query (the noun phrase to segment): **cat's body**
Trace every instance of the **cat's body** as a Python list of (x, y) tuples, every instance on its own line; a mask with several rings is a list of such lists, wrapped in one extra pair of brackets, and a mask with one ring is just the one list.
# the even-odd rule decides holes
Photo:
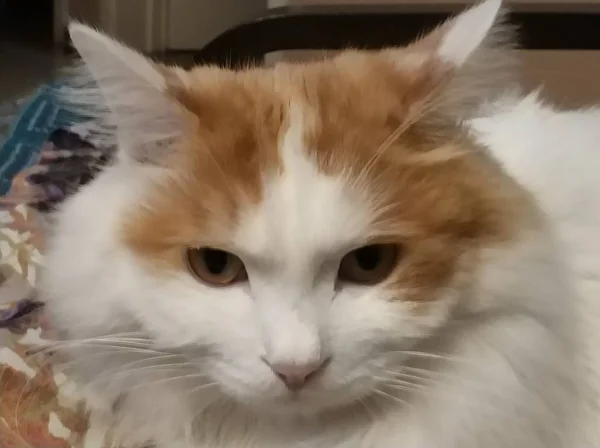
[[(600, 445), (596, 437), (600, 356), (594, 354), (600, 316), (600, 229), (599, 182), (595, 177), (600, 111), (555, 112), (532, 97), (494, 99), (492, 106), (457, 127), (451, 110), (457, 84), (451, 80), (487, 35), (500, 2), (488, 0), (408, 49), (374, 53), (349, 52), (330, 62), (233, 73), (204, 67), (190, 73), (153, 66), (140, 56), (89, 30), (74, 28), (74, 40), (107, 100), (122, 158), (61, 208), (48, 253), (48, 268), (41, 284), (53, 323), (64, 332), (75, 373), (92, 394), (92, 408), (109, 422), (116, 440), (127, 447), (153, 442), (158, 448), (363, 448), (586, 448)], [(208, 247), (233, 252), (223, 272), (212, 273), (194, 247)], [(364, 268), (373, 259), (355, 255), (365, 244), (379, 248), (372, 270)]]

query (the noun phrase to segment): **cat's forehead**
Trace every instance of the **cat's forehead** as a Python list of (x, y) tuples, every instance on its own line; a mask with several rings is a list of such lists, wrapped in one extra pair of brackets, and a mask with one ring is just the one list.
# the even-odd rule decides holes
[[(202, 87), (188, 90), (187, 106), (196, 112), (199, 124), (195, 133), (189, 136), (182, 160), (175, 169), (185, 171), (190, 182), (182, 189), (199, 192), (200, 201), (187, 207), (206, 210), (205, 221), (220, 222), (217, 238), (224, 238), (211, 244), (232, 246), (238, 253), (243, 251), (260, 256), (289, 258), (302, 252), (309, 258), (320, 252), (339, 250), (366, 241), (375, 217), (373, 199), (369, 194), (369, 172), (361, 179), (361, 170), (399, 123), (399, 115), (394, 119), (394, 112), (399, 107), (398, 92), (402, 87), (396, 76), (385, 80), (382, 67), (377, 71), (377, 64), (366, 64), (362, 71), (355, 67), (361, 56), (350, 54), (333, 62), (308, 65), (285, 65), (269, 70), (260, 70), (237, 73), (216, 73), (210, 85), (206, 84), (206, 71), (198, 74)], [(347, 72), (349, 62), (355, 66), (351, 76)]]
[[(301, 160), (323, 176), (348, 178), (349, 170), (355, 172), (373, 154), (378, 144), (385, 140), (399, 123), (399, 117), (392, 116), (398, 103), (391, 84), (384, 88), (384, 81), (374, 82), (372, 68), (348, 77), (344, 71), (344, 64), (324, 63), (304, 66), (283, 66), (268, 70), (252, 70), (240, 73), (203, 68), (189, 74), (184, 87), (175, 92), (177, 99), (193, 113), (196, 123), (183, 137), (179, 150), (171, 165), (181, 181), (197, 182), (186, 186), (192, 191), (206, 191), (205, 199), (218, 192), (223, 206), (238, 208), (247, 200), (257, 203), (264, 199), (266, 185), (273, 186), (277, 177), (296, 178), (295, 172), (305, 169)], [(289, 161), (291, 146), (298, 163)]]
[(232, 243), (237, 249), (250, 255), (265, 256), (283, 262), (293, 260), (297, 263), (312, 263), (317, 258), (330, 252), (340, 251), (366, 240), (373, 220), (373, 210), (369, 195), (352, 184), (350, 177), (341, 170), (332, 175), (323, 167), (314, 151), (313, 141), (310, 137), (315, 117), (310, 117), (314, 112), (305, 111), (303, 104), (291, 103), (284, 126), (276, 143), (277, 157), (277, 168), (265, 172), (261, 179), (261, 197), (257, 203), (246, 203), (241, 210)]
[[(360, 158), (366, 157), (365, 148), (374, 146), (388, 132), (380, 108), (375, 115), (357, 104), (362, 97), (357, 79), (343, 83), (331, 83), (331, 76), (323, 76), (324, 67), (286, 67), (269, 70), (259, 70), (242, 73), (215, 72), (211, 82), (206, 69), (197, 75), (203, 82), (195, 87), (192, 73), (188, 90), (178, 93), (178, 98), (197, 116), (197, 126), (185, 137), (180, 151), (170, 167), (175, 175), (161, 185), (150, 214), (146, 213), (139, 222), (153, 222), (148, 226), (138, 226), (136, 232), (144, 233), (143, 227), (154, 234), (143, 238), (160, 238), (155, 231), (161, 229), (183, 245), (201, 244), (231, 247), (258, 254), (276, 248), (294, 250), (294, 245), (313, 248), (315, 252), (333, 244), (357, 241), (366, 235), (370, 219), (368, 195), (352, 184)], [(355, 84), (354, 99), (347, 97)], [(346, 138), (355, 135), (353, 144)], [(340, 225), (347, 227), (342, 234)]]
[[(178, 100), (196, 115), (197, 127), (185, 137), (182, 154), (177, 169), (191, 169), (214, 186), (220, 181), (214, 178), (218, 171), (220, 180), (238, 186), (256, 201), (262, 200), (267, 180), (279, 174), (291, 175), (298, 167), (283, 160), (292, 142), (296, 151), (321, 174), (345, 178), (358, 177), (362, 167), (368, 164), (378, 149), (406, 119), (411, 105), (411, 82), (396, 73), (391, 62), (382, 57), (361, 53), (347, 52), (341, 57), (326, 62), (303, 65), (282, 65), (274, 68), (233, 72), (202, 68), (190, 73), (184, 90), (178, 93)], [(395, 139), (396, 145), (405, 140), (407, 150), (418, 149), (419, 144), (411, 128)], [(397, 157), (410, 156), (410, 151), (396, 152)]]

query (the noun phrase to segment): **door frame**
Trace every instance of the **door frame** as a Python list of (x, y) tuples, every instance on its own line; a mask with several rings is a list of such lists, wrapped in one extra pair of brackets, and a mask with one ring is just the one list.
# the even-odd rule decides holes
[[(100, 29), (127, 44), (132, 45), (138, 50), (150, 53), (161, 53), (167, 49), (169, 25), (168, 14), (168, 0), (126, 0), (130, 6), (133, 1), (137, 3), (136, 10), (140, 12), (135, 19), (143, 21), (140, 25), (132, 28), (126, 26), (123, 0), (70, 0), (74, 1), (86, 1), (90, 6), (91, 14), (76, 18)], [(69, 0), (53, 0), (54, 8), (53, 28), (54, 42), (60, 44), (65, 43), (66, 35), (65, 31), (71, 15)]]

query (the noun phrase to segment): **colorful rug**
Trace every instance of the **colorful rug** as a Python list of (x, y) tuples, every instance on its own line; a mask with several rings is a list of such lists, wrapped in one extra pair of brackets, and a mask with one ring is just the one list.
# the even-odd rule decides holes
[(51, 337), (45, 324), (42, 303), (36, 300), (35, 283), (42, 261), (44, 235), (39, 225), (40, 219), (80, 186), (90, 181), (103, 164), (110, 158), (110, 150), (99, 150), (87, 141), (84, 132), (68, 125), (77, 120), (61, 108), (55, 96), (55, 86), (46, 84), (32, 98), (12, 104), (20, 109), (12, 120), (6, 118), (11, 109), (7, 107), (3, 112), (5, 117), (0, 123), (0, 448), (99, 448), (103, 446), (104, 428), (97, 429), (93, 419), (89, 421), (76, 386), (68, 376), (56, 369), (47, 353), (32, 356), (30, 352)]
[(35, 162), (43, 144), (54, 130), (67, 126), (74, 121), (75, 117), (62, 107), (56, 99), (56, 93), (57, 85), (49, 84), (43, 86), (29, 99), (24, 101), (17, 116), (5, 118), (5, 122), (9, 120), (13, 123), (7, 127), (5, 141), (0, 144), (0, 195), (4, 195), (10, 188), (12, 178), (26, 167), (31, 165)]
[(21, 101), (22, 105), (17, 115), (11, 118), (4, 118), (4, 122), (11, 121), (10, 125), (5, 125), (6, 137), (2, 143), (0, 131), (0, 208), (22, 204), (27, 204), (40, 211), (49, 211), (79, 186), (88, 182), (109, 157), (110, 150), (99, 150), (85, 140), (84, 125), (79, 132), (74, 124), (82, 121), (61, 106), (55, 95), (60, 84), (43, 85), (31, 99)]

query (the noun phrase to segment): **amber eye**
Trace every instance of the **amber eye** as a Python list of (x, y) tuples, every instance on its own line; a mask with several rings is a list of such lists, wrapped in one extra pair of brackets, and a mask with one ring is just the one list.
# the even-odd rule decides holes
[(376, 284), (386, 279), (391, 273), (397, 265), (399, 250), (397, 246), (393, 244), (375, 244), (362, 247), (349, 253), (342, 259), (338, 274), (339, 279), (345, 281), (360, 284)]
[(228, 252), (216, 249), (208, 248), (189, 248), (186, 252), (187, 263), (190, 270), (197, 278), (206, 283), (217, 286), (226, 286), (233, 283), (245, 280), (247, 276), (245, 268), (241, 260), (236, 256)]

